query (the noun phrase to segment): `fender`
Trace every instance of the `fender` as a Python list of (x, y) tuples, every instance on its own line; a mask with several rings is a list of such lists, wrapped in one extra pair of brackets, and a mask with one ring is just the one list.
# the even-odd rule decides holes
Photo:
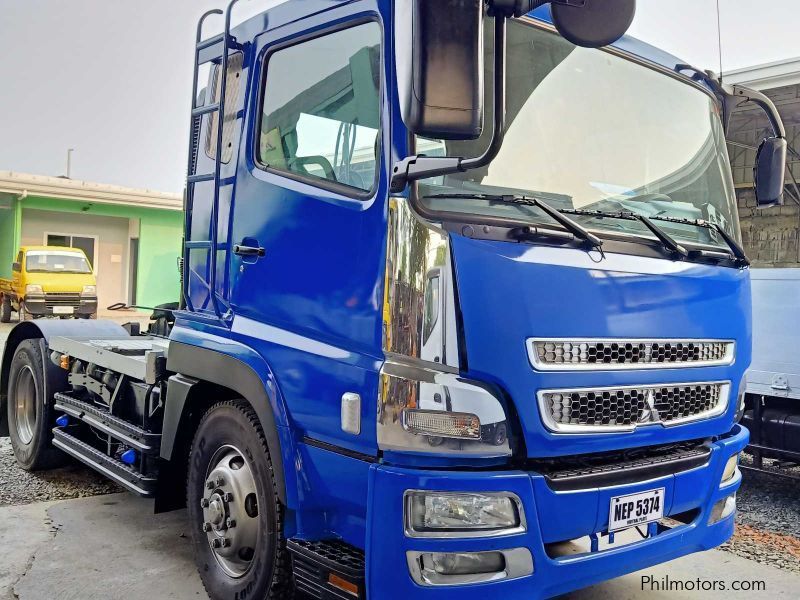
[[(0, 437), (8, 436), (7, 410), (8, 384), (11, 362), (18, 346), (23, 340), (42, 338), (46, 346), (50, 338), (62, 336), (71, 337), (83, 337), (93, 339), (128, 337), (129, 333), (121, 326), (113, 321), (101, 320), (79, 320), (41, 319), (33, 321), (22, 322), (12, 329), (6, 341), (0, 366)], [(51, 374), (47, 368), (46, 381), (50, 380)], [(45, 365), (50, 365), (49, 361), (45, 359)]]
[[(273, 465), (278, 495), (283, 505), (292, 506), (287, 500), (286, 473), (284, 469), (284, 458), (288, 458), (291, 465), (292, 445), (285, 419), (286, 414), (278, 397), (274, 378), (263, 359), (251, 349), (226, 339), (227, 352), (173, 340), (170, 344), (166, 370), (176, 373), (169, 381), (162, 434), (161, 457), (167, 460), (171, 459), (178, 431), (192, 388), (201, 381), (216, 384), (234, 391), (251, 403), (262, 425)], [(258, 361), (255, 368), (245, 361), (245, 357), (239, 358), (228, 353), (232, 344), (239, 347), (237, 354), (246, 353), (248, 359)], [(264, 379), (255, 369), (263, 370)]]

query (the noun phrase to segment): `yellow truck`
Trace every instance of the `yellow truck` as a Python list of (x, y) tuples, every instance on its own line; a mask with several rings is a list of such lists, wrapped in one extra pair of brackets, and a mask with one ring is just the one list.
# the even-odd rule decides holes
[(19, 249), (16, 261), (13, 265), (13, 275), (11, 279), (0, 279), (0, 322), (7, 323), (11, 320), (12, 311), (17, 311), (20, 320), (45, 317), (96, 319), (97, 309), (97, 295), (96, 280), (90, 264), (82, 250), (74, 248), (47, 246), (26, 246)]

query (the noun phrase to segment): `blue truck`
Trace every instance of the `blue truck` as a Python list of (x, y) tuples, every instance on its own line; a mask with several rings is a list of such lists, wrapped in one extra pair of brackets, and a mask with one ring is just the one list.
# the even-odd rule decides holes
[[(774, 130), (762, 143), (755, 166), (761, 206), (781, 202), (786, 141), (775, 107), (756, 91), (723, 85), (715, 76), (624, 35), (634, 16), (634, 0), (286, 0), (234, 26), (233, 4), (206, 16), (197, 29), (181, 299), (176, 310), (160, 309), (156, 328), (141, 334), (133, 324), (40, 320), (20, 323), (9, 333), (0, 380), (6, 426), (19, 464), (29, 470), (49, 468), (70, 455), (97, 470), (134, 493), (154, 498), (156, 512), (187, 507), (199, 575), (212, 598), (458, 598), (461, 599), (550, 597), (719, 545), (733, 534), (736, 492), (742, 478), (736, 464), (749, 433), (738, 424), (743, 404), (742, 378), (752, 358), (749, 269), (742, 247), (724, 133), (732, 105), (751, 100), (765, 109)], [(207, 37), (202, 33), (207, 16), (224, 15), (222, 35)]]

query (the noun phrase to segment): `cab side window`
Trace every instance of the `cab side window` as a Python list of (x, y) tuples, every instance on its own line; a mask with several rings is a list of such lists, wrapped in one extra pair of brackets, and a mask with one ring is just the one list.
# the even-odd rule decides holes
[(327, 34), (274, 52), (267, 60), (258, 155), (262, 166), (312, 180), (316, 185), (353, 188), (356, 193), (371, 192), (375, 187), (378, 162), (380, 117), (381, 61), (381, 30), (379, 24), (371, 22)]

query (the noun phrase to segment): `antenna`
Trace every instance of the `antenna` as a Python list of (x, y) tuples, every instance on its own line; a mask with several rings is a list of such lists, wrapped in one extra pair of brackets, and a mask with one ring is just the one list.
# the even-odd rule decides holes
[(720, 9), (720, 0), (716, 0), (716, 11), (717, 23), (718, 43), (719, 67), (719, 74), (718, 78), (720, 85), (723, 80), (722, 48), (721, 24)]

